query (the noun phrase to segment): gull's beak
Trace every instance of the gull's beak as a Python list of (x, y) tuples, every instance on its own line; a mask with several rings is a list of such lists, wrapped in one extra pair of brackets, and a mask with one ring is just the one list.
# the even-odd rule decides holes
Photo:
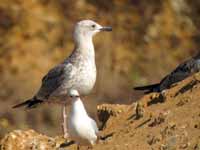
[(100, 31), (112, 31), (112, 27), (108, 26), (107, 26), (100, 28)]

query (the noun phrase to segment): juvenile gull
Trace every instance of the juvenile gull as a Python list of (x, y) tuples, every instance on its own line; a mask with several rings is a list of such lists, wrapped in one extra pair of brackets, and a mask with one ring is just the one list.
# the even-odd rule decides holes
[(153, 92), (162, 92), (166, 89), (170, 88), (171, 86), (171, 85), (183, 80), (188, 77), (195, 73), (199, 72), (200, 70), (200, 54), (199, 52), (196, 56), (189, 59), (177, 66), (177, 68), (171, 72), (171, 73), (167, 75), (158, 83), (150, 85), (135, 87), (133, 88), (136, 90), (140, 90), (145, 91), (146, 94)]
[(67, 137), (66, 116), (66, 108), (68, 93), (69, 89), (74, 89), (78, 91), (81, 96), (89, 94), (93, 87), (95, 83), (96, 79), (96, 74), (95, 53), (92, 38), (95, 34), (101, 31), (110, 31), (113, 29), (110, 27), (104, 27), (91, 20), (85, 20), (78, 22), (75, 26), (73, 34), (73, 38), (75, 43), (75, 47), (73, 51), (69, 57), (64, 60), (64, 61), (53, 68), (43, 77), (41, 86), (37, 93), (30, 99), (26, 100), (26, 101), (16, 105), (13, 108), (24, 106), (27, 108), (32, 108), (44, 102), (55, 102), (58, 98), (58, 102), (63, 104), (63, 123), (64, 137)]
[(95, 121), (91, 118), (88, 115), (85, 109), (84, 105), (81, 100), (79, 96), (79, 94), (77, 90), (71, 90), (69, 91), (69, 95), (71, 98), (71, 103), (70, 112), (68, 118), (67, 124), (69, 136), (70, 136), (72, 140), (74, 140), (78, 145), (78, 149), (80, 145), (87, 145), (91, 146), (95, 144), (98, 138), (98, 128)]

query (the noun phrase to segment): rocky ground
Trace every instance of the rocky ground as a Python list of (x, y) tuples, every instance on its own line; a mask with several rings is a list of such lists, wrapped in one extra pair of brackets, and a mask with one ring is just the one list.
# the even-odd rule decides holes
[[(107, 104), (98, 106), (98, 116), (102, 124), (101, 129), (102, 127), (101, 135), (103, 139), (91, 149), (96, 150), (167, 150), (200, 150), (200, 83), (200, 74), (197, 74), (179, 83), (161, 95), (162, 94), (153, 93), (145, 96), (136, 103), (129, 105), (107, 105)], [(24, 131), (20, 130), (16, 130), (5, 135), (1, 142), (1, 149), (4, 150), (52, 150), (56, 149), (65, 150), (75, 150), (77, 146), (68, 140), (64, 140), (61, 136), (53, 137), (48, 137), (47, 135), (43, 135), (32, 130), (28, 130)], [(81, 149), (87, 149), (87, 147), (81, 147)]]

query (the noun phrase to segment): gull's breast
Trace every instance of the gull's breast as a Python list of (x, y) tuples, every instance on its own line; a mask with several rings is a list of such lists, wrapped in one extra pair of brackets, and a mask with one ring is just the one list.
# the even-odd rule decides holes
[(96, 80), (96, 66), (94, 62), (88, 61), (86, 61), (81, 63), (77, 70), (78, 77), (75, 85), (73, 86), (83, 95), (90, 93), (90, 92), (93, 88), (95, 84)]
[(66, 77), (62, 85), (50, 96), (55, 97), (61, 97), (67, 95), (67, 91), (71, 89), (79, 90), (77, 91), (81, 94), (79, 95), (86, 95), (90, 93), (94, 86), (96, 81), (96, 66), (94, 61), (87, 60), (81, 61), (81, 60), (76, 62), (79, 62), (74, 64), (73, 65), (72, 70), (66, 74)]
[(83, 115), (84, 113), (79, 112), (79, 113), (74, 116), (69, 116), (68, 123), (68, 130), (70, 137), (81, 145), (89, 145), (94, 144), (97, 139), (97, 137), (93, 128), (87, 116)]

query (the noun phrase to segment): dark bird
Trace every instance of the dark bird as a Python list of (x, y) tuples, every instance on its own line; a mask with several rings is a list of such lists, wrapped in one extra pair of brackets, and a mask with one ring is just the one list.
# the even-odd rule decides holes
[(153, 92), (161, 92), (166, 89), (168, 89), (174, 84), (181, 81), (195, 73), (199, 72), (200, 70), (200, 54), (199, 52), (196, 56), (189, 59), (185, 61), (176, 67), (176, 69), (174, 70), (169, 74), (164, 77), (159, 83), (143, 86), (134, 87), (134, 90), (139, 90), (146, 91), (143, 93), (147, 94)]

